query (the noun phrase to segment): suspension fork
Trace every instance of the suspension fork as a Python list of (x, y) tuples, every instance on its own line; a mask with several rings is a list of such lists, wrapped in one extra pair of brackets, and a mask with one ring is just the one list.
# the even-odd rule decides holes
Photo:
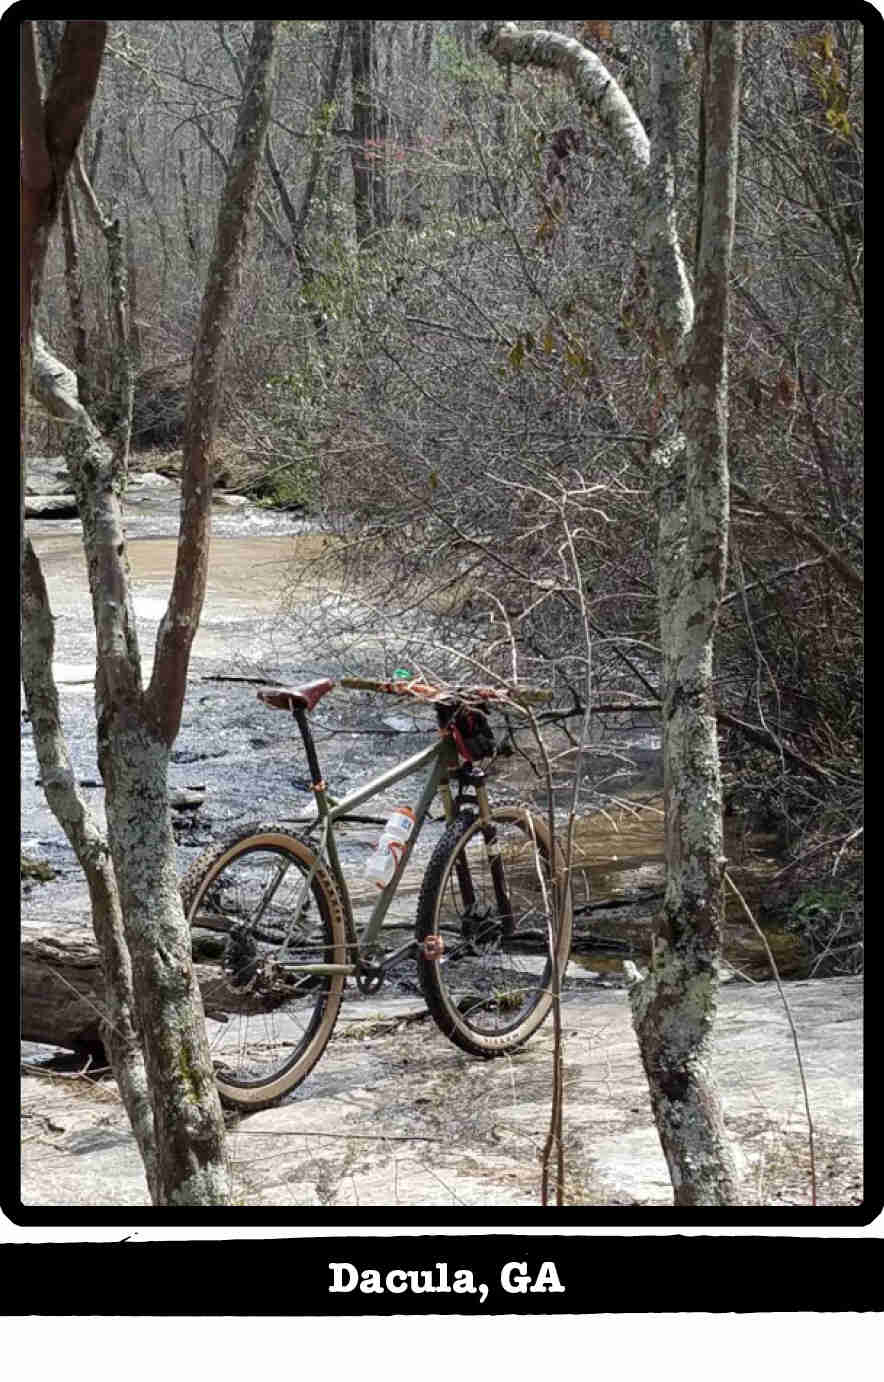
[[(489, 863), (497, 910), (505, 933), (511, 932), (513, 925), (512, 911), (506, 885), (506, 880), (497, 835), (497, 828), (493, 821), (489, 804), (485, 776), (481, 769), (470, 764), (467, 780), (475, 790), (478, 809), (478, 815)], [(458, 855), (455, 868), (466, 912), (475, 906), (476, 897), (468, 865), (463, 852)]]
[(497, 828), (492, 819), (483, 774), (482, 781), (476, 783), (476, 793), (486, 850), (488, 857), (497, 908), (504, 934), (511, 934), (514, 921), (506, 884), (506, 878), (498, 838)]

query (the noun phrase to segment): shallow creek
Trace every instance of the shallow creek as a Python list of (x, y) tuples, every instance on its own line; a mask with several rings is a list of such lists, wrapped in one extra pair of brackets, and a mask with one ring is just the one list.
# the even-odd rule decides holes
[[(207, 597), (195, 645), (185, 715), (172, 758), (171, 788), (202, 792), (203, 805), (174, 816), (182, 871), (201, 848), (238, 821), (260, 818), (292, 820), (308, 812), (311, 802), (300, 748), (289, 719), (256, 704), (254, 679), (293, 681), (335, 671), (317, 644), (295, 650), (277, 617), (292, 557), (308, 554), (321, 542), (291, 515), (269, 513), (221, 495), (215, 505)], [(615, 800), (581, 818), (576, 832), (574, 875), (577, 961), (587, 970), (617, 982), (624, 958), (645, 959), (664, 881), (659, 749), (652, 733), (611, 736), (611, 751), (623, 764)], [(56, 623), (56, 674), (62, 693), (65, 726), (78, 775), (100, 820), (103, 816), (103, 793), (95, 759), (91, 687), (95, 646), (79, 522), (29, 521), (28, 529), (44, 568)], [(314, 713), (323, 766), (338, 796), (425, 744), (428, 722), (394, 712), (381, 698), (333, 694)], [(149, 675), (153, 639), (168, 596), (175, 557), (178, 513), (177, 487), (140, 479), (126, 505), (128, 552), (145, 677)], [(22, 829), (26, 850), (47, 859), (57, 871), (53, 883), (27, 886), (22, 908), (28, 925), (83, 921), (84, 895), (76, 862), (38, 787), (30, 725), (22, 719)], [(726, 847), (738, 881), (751, 898), (754, 881), (775, 869), (766, 838), (744, 839), (729, 828)], [(768, 975), (762, 948), (740, 912), (729, 905), (724, 955), (737, 972)], [(503, 765), (498, 795), (526, 795), (533, 779), (512, 762)], [(356, 871), (376, 832), (368, 827), (352, 832), (344, 852), (345, 867)], [(768, 937), (785, 972), (795, 972), (799, 961), (792, 937)], [(411, 866), (419, 871), (440, 830), (429, 827)], [(606, 744), (600, 742), (589, 761), (597, 771)], [(372, 802), (366, 811), (382, 815), (389, 802)]]

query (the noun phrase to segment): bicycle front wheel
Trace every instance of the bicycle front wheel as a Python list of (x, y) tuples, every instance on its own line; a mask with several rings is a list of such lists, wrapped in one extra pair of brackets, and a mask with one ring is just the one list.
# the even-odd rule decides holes
[(181, 884), (181, 895), (194, 939), (194, 950), (220, 1096), (226, 1104), (250, 1111), (269, 1106), (300, 1083), (317, 1062), (329, 1041), (340, 1007), (345, 975), (304, 972), (304, 964), (344, 964), (346, 951), (343, 909), (335, 883), (305, 842), (276, 825), (251, 825), (207, 851), (191, 867)]
[[(472, 813), (462, 813), (453, 821), (437, 845), (425, 876), (417, 910), (418, 972), (426, 1003), (442, 1032), (459, 1047), (475, 1055), (494, 1056), (514, 1051), (539, 1028), (551, 1010), (553, 995), (553, 963), (550, 939), (555, 930), (555, 954), (559, 977), (563, 975), (570, 953), (572, 909), (562, 853), (556, 850), (556, 869), (551, 868), (549, 835), (544, 822), (519, 806), (492, 807), (490, 827)], [(556, 889), (560, 899), (558, 924), (553, 928)]]

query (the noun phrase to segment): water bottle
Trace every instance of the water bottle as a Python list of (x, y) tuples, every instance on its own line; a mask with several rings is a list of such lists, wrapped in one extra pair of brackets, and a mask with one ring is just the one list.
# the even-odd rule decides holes
[(397, 808), (388, 819), (375, 849), (367, 861), (365, 867), (365, 877), (382, 890), (391, 882), (399, 865), (404, 848), (414, 827), (414, 813), (410, 807), (402, 806)]

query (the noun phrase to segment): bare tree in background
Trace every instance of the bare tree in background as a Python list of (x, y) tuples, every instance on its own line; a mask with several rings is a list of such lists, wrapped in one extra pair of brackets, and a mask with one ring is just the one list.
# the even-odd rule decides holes
[(353, 131), (351, 150), (356, 239), (361, 246), (375, 229), (384, 226), (389, 220), (389, 192), (385, 170), (386, 154), (387, 115), (378, 98), (377, 20), (349, 20), (352, 84)]
[(154, 1204), (204, 1205), (228, 1202), (229, 1188), (223, 1121), (205, 1035), (202, 1006), (191, 963), (189, 934), (180, 903), (168, 803), (168, 763), (182, 713), (190, 651), (205, 594), (210, 532), (211, 460), (230, 323), (237, 299), (271, 104), (277, 22), (256, 20), (194, 353), (185, 440), (178, 556), (169, 606), (159, 628), (152, 678), (143, 686), (120, 504), (128, 453), (128, 437), (117, 429), (112, 450), (78, 400), (74, 376), (32, 337), (32, 299), (39, 291), (46, 245), (66, 176), (95, 91), (107, 27), (103, 22), (70, 21), (66, 26), (46, 101), (41, 98), (33, 25), (23, 24), (22, 77), (22, 385), (24, 401), (29, 386), (48, 410), (68, 424), (65, 450), (82, 520), (97, 641), (96, 700), (99, 763), (105, 784), (108, 836), (105, 842), (78, 794), (61, 729), (57, 693), (51, 676), (52, 617), (38, 560), (29, 542), (24, 542), (22, 675), (47, 795), (87, 874), (108, 989), (108, 1049), (141, 1151)]

